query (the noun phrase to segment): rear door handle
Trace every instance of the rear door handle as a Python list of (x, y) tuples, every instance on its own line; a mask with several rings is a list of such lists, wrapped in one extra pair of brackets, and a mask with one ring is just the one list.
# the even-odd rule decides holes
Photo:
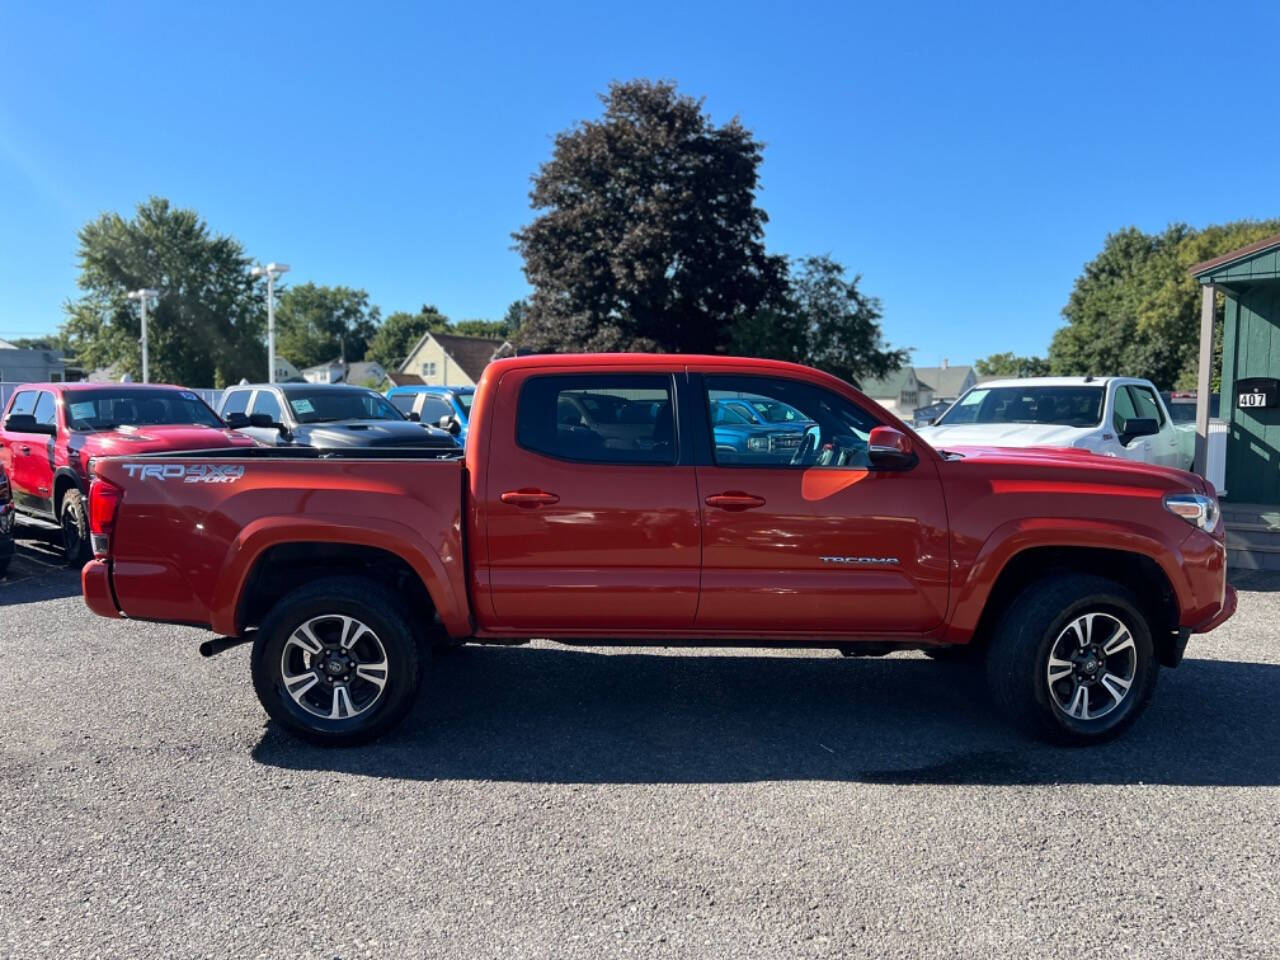
[(724, 493), (708, 496), (705, 501), (707, 506), (738, 511), (763, 506), (766, 502), (764, 498), (739, 491), (729, 491)]
[(29, 455), (31, 452), (31, 446), (23, 444), (19, 446), (20, 452), (24, 455)]
[(536, 489), (520, 489), (522, 490), (504, 492), (500, 496), (500, 500), (504, 503), (527, 508), (534, 508), (544, 505), (551, 505), (560, 501), (557, 495)]

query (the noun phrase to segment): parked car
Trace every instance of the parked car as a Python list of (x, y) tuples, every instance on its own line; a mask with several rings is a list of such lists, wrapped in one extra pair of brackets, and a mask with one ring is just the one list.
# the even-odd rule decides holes
[(4, 577), (15, 551), (14, 530), (15, 514), (8, 475), (4, 467), (0, 465), (0, 577)]
[(253, 446), (253, 441), (228, 430), (226, 425), (194, 392), (178, 386), (159, 385), (80, 383), (24, 384), (13, 393), (0, 426), (0, 464), (6, 468), (19, 516), (60, 524), (67, 563), (78, 566), (89, 556), (87, 501), (91, 459), (114, 454)]
[(1192, 465), (1181, 447), (1172, 419), (1154, 387), (1148, 380), (1116, 377), (1065, 377), (994, 380), (970, 388), (931, 426), (921, 428), (919, 435), (940, 449), (960, 444), (1011, 447), (1065, 447), (1088, 450), (1102, 455), (1187, 469)]
[[(608, 636), (631, 644), (732, 643), (835, 648), (849, 655), (878, 655), (905, 648), (982, 657), (994, 702), (1020, 727), (1056, 740), (1089, 743), (1115, 735), (1134, 721), (1152, 695), (1159, 666), (1177, 666), (1190, 634), (1209, 632), (1232, 615), (1237, 599), (1225, 576), (1224, 530), (1213, 488), (1186, 471), (1071, 451), (961, 448), (942, 455), (853, 387), (825, 373), (778, 361), (638, 354), (615, 356), (531, 356), (494, 360), (479, 383), (466, 459), (446, 451), (260, 449), (181, 456), (116, 457), (100, 461), (90, 500), (96, 556), (81, 575), (85, 601), (99, 615), (206, 625), (224, 640), (206, 640), (204, 654), (251, 639), (254, 687), (267, 712), (282, 728), (324, 745), (363, 742), (399, 723), (416, 698), (427, 642), (518, 643), (535, 636), (573, 643)], [(776, 451), (757, 465), (722, 458), (705, 414), (717, 402), (745, 393), (789, 405), (811, 423), (800, 451)], [(619, 432), (609, 410), (632, 411), (630, 433)]]
[[(1176, 432), (1183, 460), (1188, 463), (1193, 462), (1196, 442), (1196, 428), (1197, 396), (1196, 392), (1161, 393), (1161, 396), (1169, 413)], [(1210, 394), (1209, 399), (1209, 415), (1212, 420), (1219, 417), (1219, 394)]]
[(729, 462), (772, 462), (781, 451), (797, 455), (803, 445), (805, 432), (813, 423), (798, 412), (786, 405), (768, 402), (767, 398), (755, 398), (748, 396), (714, 400), (711, 404), (712, 427), (717, 456)]
[(387, 399), (410, 420), (439, 427), (456, 436), (460, 444), (465, 445), (475, 391), (474, 387), (410, 385), (392, 387), (386, 394)]
[(408, 421), (386, 398), (372, 389), (343, 384), (284, 383), (233, 386), (224, 392), (219, 411), (231, 427), (267, 446), (298, 446), (332, 449), (356, 447), (413, 447), (453, 449), (459, 445), (447, 431)]
[[(1190, 425), (1194, 428), (1197, 408), (1197, 395), (1193, 392), (1162, 392), (1161, 397), (1175, 426)], [(1212, 420), (1219, 417), (1219, 394), (1210, 394), (1209, 401), (1209, 415)]]

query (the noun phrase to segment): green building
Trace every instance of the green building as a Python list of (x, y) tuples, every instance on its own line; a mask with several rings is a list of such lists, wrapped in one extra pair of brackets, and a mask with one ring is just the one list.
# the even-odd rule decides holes
[[(1190, 271), (1202, 286), (1196, 465), (1197, 471), (1216, 479), (1226, 491), (1224, 506), (1233, 561), (1243, 566), (1280, 568), (1280, 234), (1193, 266)], [(1226, 422), (1225, 475), (1214, 478), (1210, 460), (1209, 406), (1216, 292), (1224, 296), (1220, 416)]]

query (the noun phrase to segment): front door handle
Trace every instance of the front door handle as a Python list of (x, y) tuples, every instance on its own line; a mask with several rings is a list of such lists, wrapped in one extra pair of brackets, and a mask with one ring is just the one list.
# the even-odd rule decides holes
[(19, 446), (20, 452), (24, 455), (29, 455), (31, 452), (31, 446), (23, 444)]
[(554, 494), (531, 488), (526, 488), (521, 490), (504, 492), (500, 496), (500, 500), (504, 503), (527, 508), (534, 508), (544, 505), (553, 505), (559, 501), (559, 497)]
[(766, 503), (764, 498), (739, 491), (729, 491), (724, 493), (708, 496), (705, 501), (707, 506), (730, 510), (740, 511), (762, 506)]

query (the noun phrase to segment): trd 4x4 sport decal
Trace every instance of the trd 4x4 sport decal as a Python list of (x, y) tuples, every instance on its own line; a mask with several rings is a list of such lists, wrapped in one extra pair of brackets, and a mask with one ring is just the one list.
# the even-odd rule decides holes
[(181, 480), (186, 483), (234, 483), (243, 477), (245, 470), (243, 465), (198, 464), (191, 465), (127, 463), (123, 465), (131, 478), (161, 480)]

